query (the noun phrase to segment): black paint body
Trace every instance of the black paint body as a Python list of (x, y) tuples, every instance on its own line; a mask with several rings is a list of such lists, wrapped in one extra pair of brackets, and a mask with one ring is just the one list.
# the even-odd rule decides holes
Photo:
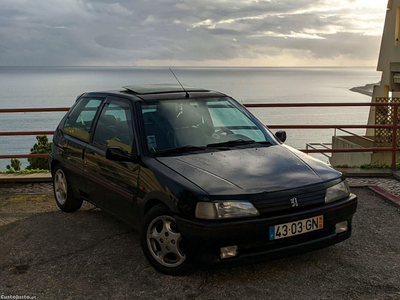
[[(154, 156), (147, 150), (139, 103), (153, 100), (185, 99), (185, 93), (172, 93), (147, 95), (140, 95), (127, 91), (98, 92), (81, 95), (105, 100), (99, 108), (99, 112), (110, 98), (119, 98), (132, 104), (135, 140), (132, 161), (127, 162), (107, 160), (105, 150), (97, 148), (92, 142), (93, 136), (86, 143), (67, 134), (62, 129), (68, 114), (64, 117), (56, 131), (50, 161), (52, 171), (56, 164), (60, 164), (65, 171), (76, 197), (80, 197), (109, 212), (139, 230), (141, 226), (141, 222), (148, 209), (162, 202), (173, 212), (186, 243), (186, 249), (205, 261), (212, 262), (220, 261), (218, 255), (220, 246), (238, 245), (240, 258), (272, 258), (322, 248), (346, 239), (351, 236), (351, 222), (357, 206), (357, 199), (355, 195), (331, 204), (324, 204), (326, 189), (342, 181), (342, 174), (329, 167), (325, 164), (283, 144), (277, 138), (271, 146), (260, 147), (250, 146), (236, 147), (230, 150), (193, 152), (160, 156)], [(259, 217), (247, 219), (206, 221), (194, 218), (197, 201), (213, 201), (216, 200), (248, 200), (261, 212)], [(276, 241), (268, 241), (269, 226), (303, 219), (324, 214), (324, 230)], [(204, 91), (190, 93), (190, 99), (228, 97), (220, 93)], [(349, 222), (349, 232), (338, 235), (334, 233), (334, 224), (345, 220)], [(298, 197), (299, 207), (292, 208), (289, 200), (293, 197)], [(96, 113), (91, 132), (96, 124), (100, 112)]]

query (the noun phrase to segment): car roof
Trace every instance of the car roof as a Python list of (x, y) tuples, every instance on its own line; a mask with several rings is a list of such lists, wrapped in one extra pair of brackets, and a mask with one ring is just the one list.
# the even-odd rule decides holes
[(185, 92), (180, 85), (166, 84), (145, 84), (143, 85), (136, 85), (124, 86), (122, 90), (116, 90), (97, 92), (93, 92), (85, 93), (84, 96), (94, 97), (117, 96), (121, 96), (135, 100), (151, 101), (158, 100), (187, 99), (186, 93), (187, 91), (189, 95), (189, 99), (197, 98), (218, 97), (225, 97), (226, 95), (222, 93), (205, 89), (193, 87), (184, 86)]
[(146, 84), (142, 85), (138, 85), (124, 86), (123, 88), (127, 89), (127, 90), (139, 95), (152, 94), (173, 93), (182, 92), (183, 88), (188, 92), (209, 92), (209, 90), (198, 88), (186, 86), (182, 86), (174, 84)]

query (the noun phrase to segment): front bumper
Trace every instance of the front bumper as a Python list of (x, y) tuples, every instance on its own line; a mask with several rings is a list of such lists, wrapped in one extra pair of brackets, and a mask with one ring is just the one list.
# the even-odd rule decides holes
[[(188, 220), (175, 216), (180, 231), (183, 237), (184, 244), (183, 246), (190, 257), (197, 257), (196, 261), (200, 261), (204, 263), (233, 263), (239, 261), (251, 261), (266, 260), (298, 254), (323, 248), (340, 242), (350, 237), (352, 229), (352, 219), (357, 207), (357, 197), (352, 194), (347, 198), (337, 202), (298, 212), (266, 218), (247, 219), (223, 221)], [(324, 215), (324, 228), (313, 232), (273, 241), (269, 241), (269, 227), (280, 224), (311, 218), (320, 215)], [(238, 255), (234, 258), (221, 260), (219, 256), (221, 247), (233, 246), (238, 245)], [(343, 221), (348, 221), (348, 231), (339, 234), (335, 233), (335, 224)]]

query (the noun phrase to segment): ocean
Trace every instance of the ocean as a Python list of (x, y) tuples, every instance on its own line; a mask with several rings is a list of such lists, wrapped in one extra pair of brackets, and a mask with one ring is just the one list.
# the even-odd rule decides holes
[[(294, 68), (236, 68), (206, 67), (202, 68), (176, 67), (174, 71), (183, 84), (220, 91), (229, 95), (242, 103), (288, 103), (311, 102), (370, 102), (370, 97), (349, 90), (354, 87), (380, 81), (380, 73), (373, 68), (330, 68), (326, 67)], [(118, 89), (125, 85), (152, 83), (177, 83), (167, 68), (159, 67), (0, 67), (0, 108), (68, 107), (73, 104), (77, 96), (85, 92)], [(340, 107), (338, 108), (255, 108), (250, 110), (266, 125), (297, 124), (367, 124), (369, 107), (356, 107), (352, 108)], [(29, 131), (54, 130), (64, 113), (20, 113), (0, 114), (0, 131)], [(305, 149), (307, 142), (331, 142), (333, 130), (286, 130), (288, 134), (287, 144), (299, 149)], [(28, 154), (35, 141), (35, 136), (19, 136), (17, 137), (0, 137), (0, 154)], [(5, 169), (10, 160), (0, 160), (0, 171)], [(366, 130), (355, 130), (354, 132), (361, 134)], [(324, 156), (316, 155), (323, 160), (328, 161)], [(27, 161), (23, 160), (23, 167), (27, 167)]]

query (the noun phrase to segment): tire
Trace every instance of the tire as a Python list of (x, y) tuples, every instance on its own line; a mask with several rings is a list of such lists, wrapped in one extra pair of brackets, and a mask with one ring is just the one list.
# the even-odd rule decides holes
[(71, 187), (70, 187), (68, 179), (64, 171), (59, 164), (54, 168), (53, 182), (53, 186), (54, 196), (57, 204), (60, 209), (64, 212), (74, 212), (78, 210), (82, 206), (83, 200), (81, 199), (77, 199), (74, 195)]
[(185, 253), (181, 250), (182, 239), (171, 212), (166, 206), (161, 204), (152, 208), (145, 216), (142, 224), (141, 235), (141, 245), (145, 256), (149, 263), (158, 271), (164, 274), (176, 276), (187, 274), (191, 269), (191, 265)]

